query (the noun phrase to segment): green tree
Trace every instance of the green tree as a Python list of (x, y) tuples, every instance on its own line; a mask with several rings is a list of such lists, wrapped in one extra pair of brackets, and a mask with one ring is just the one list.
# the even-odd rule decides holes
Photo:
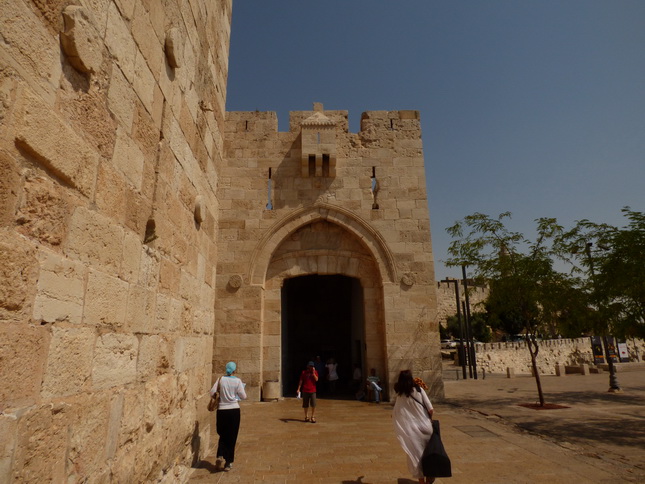
[(486, 302), (488, 311), (494, 317), (516, 321), (525, 334), (541, 407), (545, 404), (537, 363), (539, 348), (537, 337), (553, 320), (557, 313), (552, 299), (561, 287), (573, 287), (567, 276), (553, 269), (554, 261), (558, 253), (553, 246), (554, 240), (562, 235), (563, 229), (554, 218), (541, 218), (537, 220), (537, 237), (533, 242), (519, 232), (510, 231), (503, 221), (511, 217), (510, 212), (504, 212), (496, 219), (484, 214), (478, 213), (468, 216), (446, 229), (454, 239), (449, 248), (450, 258), (446, 261), (448, 266), (459, 266), (466, 265), (474, 269), (476, 277), (484, 279), (489, 286), (490, 294)]
[(584, 276), (581, 286), (588, 294), (590, 305), (594, 310), (591, 320), (595, 334), (602, 335), (605, 340), (605, 354), (608, 361), (610, 377), (610, 390), (619, 390), (614, 366), (608, 354), (606, 336), (611, 335), (619, 338), (632, 337), (645, 337), (645, 214), (626, 207), (622, 210), (628, 221), (627, 225), (620, 228), (611, 225), (580, 220), (573, 229), (560, 235), (558, 242), (562, 256), (570, 255), (570, 261), (574, 266), (574, 271)]
[[(488, 317), (486, 313), (480, 312), (473, 312), (470, 321), (473, 334), (472, 333), (472, 338), (480, 342), (490, 342), (492, 339), (492, 334), (488, 322)], [(460, 332), (459, 323), (457, 315), (448, 316), (446, 327), (442, 336), (442, 338), (447, 338), (460, 339)]]

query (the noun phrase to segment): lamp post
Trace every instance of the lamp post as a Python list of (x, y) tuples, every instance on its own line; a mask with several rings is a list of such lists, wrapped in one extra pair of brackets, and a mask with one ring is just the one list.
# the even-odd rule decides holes
[(460, 303), (458, 280), (454, 279), (449, 279), (447, 278), (439, 282), (451, 284), (449, 283), (455, 283), (455, 294), (457, 311), (457, 315), (460, 332), (460, 348), (461, 350), (460, 361), (462, 368), (463, 375), (463, 379), (467, 379), (466, 366), (466, 352), (464, 346), (463, 330)]
[(469, 361), (471, 364), (474, 375), (474, 379), (477, 379), (477, 369), (476, 356), (474, 344), (474, 336), (472, 328), (468, 288), (468, 284), (466, 270), (466, 266), (462, 264), (462, 271), (465, 299), (465, 318), (467, 330), (467, 337), (470, 350), (469, 357)]
[[(609, 386), (610, 384), (609, 392), (618, 392), (621, 390), (617, 379), (616, 369), (612, 358), (609, 352), (609, 346), (606, 332), (602, 337), (605, 355), (608, 365), (610, 377), (609, 378)], [(593, 260), (591, 253), (592, 242), (587, 242), (585, 245), (585, 252), (588, 259), (592, 282), (595, 290), (595, 274)]]

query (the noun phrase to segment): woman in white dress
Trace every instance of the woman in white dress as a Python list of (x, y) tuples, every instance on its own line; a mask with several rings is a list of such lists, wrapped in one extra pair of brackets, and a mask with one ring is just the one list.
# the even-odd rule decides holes
[(399, 378), (394, 388), (396, 394), (393, 412), (393, 419), (396, 435), (403, 449), (407, 455), (408, 468), (414, 477), (418, 478), (420, 484), (426, 484), (434, 482), (434, 478), (424, 477), (422, 472), (420, 460), (426, 445), (432, 434), (433, 430), (431, 419), (433, 412), (433, 407), (426, 393), (415, 383), (410, 370), (405, 370), (400, 372)]

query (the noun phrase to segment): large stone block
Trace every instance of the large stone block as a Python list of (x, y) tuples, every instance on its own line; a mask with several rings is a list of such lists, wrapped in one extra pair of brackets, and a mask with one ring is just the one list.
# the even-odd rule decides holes
[(120, 279), (99, 271), (90, 270), (88, 278), (83, 319), (84, 324), (106, 326), (112, 328), (121, 328), (125, 325), (126, 316), (128, 289), (128, 284)]
[(173, 343), (163, 336), (153, 335), (149, 336), (143, 336), (140, 343), (137, 367), (138, 381), (146, 381), (158, 376), (169, 371), (173, 357)]
[(41, 394), (43, 398), (48, 399), (84, 392), (89, 389), (86, 386), (90, 379), (92, 371), (92, 358), (96, 337), (95, 330), (88, 328), (60, 328), (55, 325), (52, 329), (52, 334)]
[(116, 224), (112, 220), (84, 207), (78, 207), (72, 216), (67, 240), (64, 246), (65, 253), (70, 257), (96, 266), (108, 268), (114, 273), (118, 273), (122, 253), (124, 232), (123, 228)]
[(14, 222), (19, 195), (22, 190), (22, 178), (19, 165), (11, 156), (3, 151), (0, 151), (0, 173), (3, 173), (0, 177), (0, 227), (12, 225)]
[(19, 225), (18, 231), (40, 242), (53, 246), (59, 246), (65, 237), (71, 210), (72, 210), (69, 198), (62, 187), (50, 178), (36, 175), (32, 173), (26, 177), (24, 188), (24, 194), (15, 219)]
[(0, 321), (24, 321), (31, 314), (36, 282), (38, 275), (38, 262), (35, 251), (27, 241), (5, 229), (0, 229)]
[(123, 173), (125, 177), (136, 190), (141, 190), (142, 182), (144, 159), (144, 155), (124, 129), (119, 128), (117, 132), (117, 137), (116, 144), (114, 149), (113, 162), (119, 169)]
[(13, 463), (13, 482), (27, 483), (58, 482), (67, 482), (65, 469), (66, 461), (70, 405), (61, 403), (52, 405), (46, 405), (29, 409), (19, 420), (17, 433), (18, 437)]
[(17, 435), (18, 417), (14, 414), (4, 414), (0, 413), (0, 482), (11, 483), (11, 475), (13, 456), (16, 444)]
[(87, 197), (92, 197), (94, 190), (99, 159), (98, 153), (80, 137), (76, 133), (71, 127), (54, 113), (52, 109), (28, 89), (23, 89), (15, 110), (16, 128), (16, 141), (20, 147), (58, 177), (78, 190)]
[(68, 321), (72, 323), (81, 323), (82, 319), (84, 292), (85, 266), (52, 252), (43, 250), (39, 252), (40, 270), (37, 286), (37, 292), (34, 304), (33, 318), (37, 321), (52, 323), (58, 321)]
[(126, 320), (128, 330), (134, 333), (152, 333), (155, 321), (155, 316), (156, 294), (151, 290), (139, 285), (130, 285), (128, 297)]
[(94, 354), (92, 377), (94, 388), (101, 389), (132, 383), (136, 380), (136, 367), (139, 342), (136, 336), (132, 335), (115, 333), (107, 333), (98, 338), (95, 349)]

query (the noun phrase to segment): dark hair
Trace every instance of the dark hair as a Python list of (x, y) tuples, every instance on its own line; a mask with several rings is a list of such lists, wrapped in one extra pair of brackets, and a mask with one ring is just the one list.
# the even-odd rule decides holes
[(412, 374), (411, 370), (404, 370), (400, 372), (398, 380), (395, 384), (394, 387), (395, 392), (399, 395), (404, 395), (409, 397), (411, 394), (413, 389), (418, 389), (418, 385), (415, 384)]

